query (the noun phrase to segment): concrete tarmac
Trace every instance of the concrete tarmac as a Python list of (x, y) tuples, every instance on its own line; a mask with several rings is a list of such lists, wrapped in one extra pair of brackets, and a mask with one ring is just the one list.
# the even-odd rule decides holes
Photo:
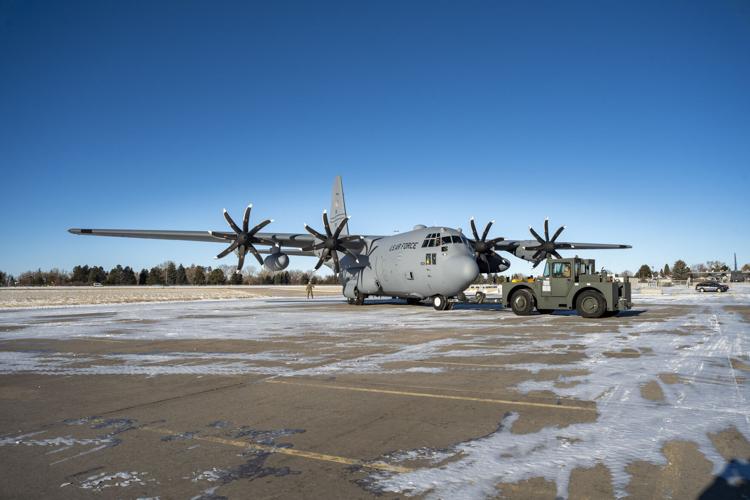
[(750, 456), (748, 410), (750, 360), (745, 350), (750, 310), (743, 297), (690, 297), (690, 301), (655, 298), (618, 317), (591, 321), (568, 314), (520, 317), (492, 305), (462, 306), (443, 312), (384, 300), (357, 308), (336, 297), (309, 301), (293, 298), (7, 310), (0, 312), (0, 497), (8, 498), (354, 498), (419, 496), (483, 498), (615, 498), (693, 498), (707, 492), (729, 495), (748, 494), (746, 461)]

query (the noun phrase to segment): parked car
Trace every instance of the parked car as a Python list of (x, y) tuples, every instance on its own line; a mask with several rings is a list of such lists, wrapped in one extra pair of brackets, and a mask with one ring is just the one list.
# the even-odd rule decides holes
[(705, 282), (700, 282), (696, 284), (696, 291), (700, 292), (704, 292), (708, 291), (713, 292), (724, 292), (728, 291), (729, 287), (724, 284), (712, 281), (703, 281)]

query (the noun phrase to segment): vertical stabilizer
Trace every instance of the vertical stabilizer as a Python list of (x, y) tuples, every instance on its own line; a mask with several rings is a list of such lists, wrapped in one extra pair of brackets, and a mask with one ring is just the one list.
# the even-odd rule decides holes
[[(329, 216), (331, 223), (332, 230), (334, 230), (343, 219), (347, 216), (345, 204), (342, 180), (341, 176), (336, 176), (334, 180), (332, 191), (331, 204)], [(348, 224), (342, 230), (341, 235), (349, 235)]]

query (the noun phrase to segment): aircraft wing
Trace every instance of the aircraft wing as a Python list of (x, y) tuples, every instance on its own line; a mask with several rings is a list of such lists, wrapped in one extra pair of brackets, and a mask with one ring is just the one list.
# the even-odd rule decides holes
[[(556, 249), (623, 249), (632, 248), (632, 245), (618, 244), (582, 243), (571, 242), (555, 242), (554, 245)], [(531, 240), (504, 240), (494, 244), (495, 250), (506, 251), (512, 251), (519, 247), (527, 246), (531, 247), (539, 244), (538, 242)]]
[[(163, 230), (104, 229), (72, 228), (67, 231), (73, 234), (82, 235), (116, 237), (154, 239), (211, 242), (227, 244), (227, 240), (219, 235), (235, 235), (230, 233), (218, 231), (187, 231)], [(287, 250), (286, 247), (302, 249), (316, 243), (316, 238), (306, 233), (281, 233), (259, 232), (254, 235), (261, 239), (278, 245), (284, 249), (284, 253), (297, 256), (316, 256), (315, 251)], [(259, 253), (270, 253), (270, 249), (266, 250), (259, 249)], [(357, 246), (355, 241), (352, 246)]]

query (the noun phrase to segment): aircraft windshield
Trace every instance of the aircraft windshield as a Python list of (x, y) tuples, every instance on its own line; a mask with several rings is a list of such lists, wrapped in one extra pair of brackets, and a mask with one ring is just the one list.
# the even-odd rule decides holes
[(441, 236), (440, 233), (432, 233), (427, 235), (422, 245), (423, 248), (428, 247), (432, 247), (444, 245), (455, 244), (462, 244), (469, 245), (469, 241), (465, 237), (457, 235), (447, 235)]

